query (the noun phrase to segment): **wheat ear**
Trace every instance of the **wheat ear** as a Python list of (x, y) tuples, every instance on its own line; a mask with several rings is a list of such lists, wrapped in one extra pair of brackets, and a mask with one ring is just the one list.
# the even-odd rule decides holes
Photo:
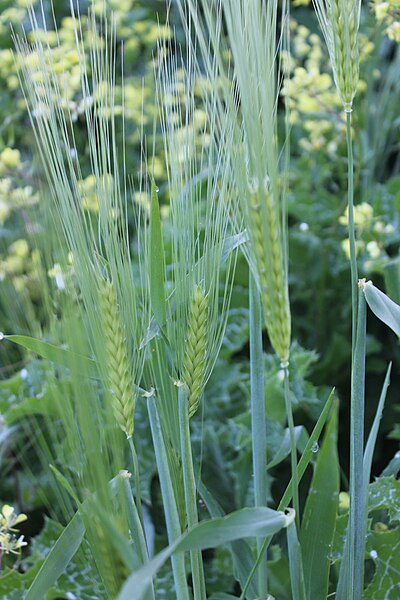
[(271, 344), (282, 363), (286, 364), (289, 359), (291, 328), (291, 322), (288, 289), (285, 273), (285, 266), (280, 237), (280, 229), (272, 192), (267, 188), (259, 190), (257, 185), (252, 184), (249, 188), (249, 226), (258, 276), (266, 326)]
[(129, 362), (129, 351), (126, 340), (125, 329), (120, 314), (116, 293), (112, 282), (101, 278), (99, 283), (101, 322), (105, 343), (104, 347), (106, 363), (106, 376), (109, 389), (112, 395), (112, 404), (114, 415), (119, 426), (126, 434), (128, 438), (132, 437), (134, 428), (134, 411), (136, 400), (136, 394), (133, 387)]
[(346, 112), (351, 112), (353, 101), (357, 87), (359, 75), (358, 35), (360, 16), (360, 0), (313, 0), (316, 11), (327, 45), (337, 88)]
[[(357, 28), (354, 9), (352, 10), (352, 2), (346, 2), (344, 3), (340, 0), (334, 0), (332, 3), (332, 16), (335, 54), (337, 84), (345, 109), (350, 111), (356, 91), (359, 74), (359, 68), (357, 36)], [(344, 14), (343, 8), (348, 9), (347, 20)]]
[(183, 370), (183, 378), (189, 390), (188, 397), (189, 419), (197, 410), (204, 386), (206, 363), (207, 335), (208, 321), (208, 298), (204, 293), (200, 286), (196, 286), (193, 295), (189, 316)]

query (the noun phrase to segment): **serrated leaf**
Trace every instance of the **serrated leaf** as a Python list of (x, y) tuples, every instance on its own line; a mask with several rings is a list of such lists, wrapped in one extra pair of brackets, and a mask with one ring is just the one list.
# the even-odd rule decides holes
[(362, 288), (364, 293), (365, 298), (370, 308), (375, 315), (389, 327), (400, 337), (400, 306), (394, 302), (389, 297), (376, 287), (369, 281), (362, 284)]
[(400, 596), (400, 528), (380, 533), (373, 532), (368, 536), (367, 543), (367, 551), (375, 564), (375, 573), (371, 582), (364, 591), (363, 596), (363, 600), (397, 600)]
[(400, 482), (392, 476), (387, 477), (380, 477), (369, 486), (368, 511), (370, 512), (374, 510), (387, 510), (391, 521), (400, 520)]

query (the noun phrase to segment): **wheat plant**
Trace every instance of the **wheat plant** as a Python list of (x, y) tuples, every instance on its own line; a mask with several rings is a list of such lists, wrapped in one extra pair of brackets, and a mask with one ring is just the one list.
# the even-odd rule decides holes
[[(338, 575), (332, 567), (332, 543), (339, 554), (338, 512), (340, 476), (337, 447), (338, 407), (332, 390), (310, 434), (294, 423), (293, 404), (315, 387), (303, 377), (304, 365), (295, 363), (300, 351), (292, 340), (292, 316), (289, 295), (288, 206), (290, 175), (289, 111), (280, 107), (289, 46), (289, 3), (276, 0), (177, 0), (186, 45), (171, 42), (170, 28), (159, 28), (153, 55), (156, 103), (152, 141), (139, 132), (142, 154), (137, 178), (127, 173), (124, 84), (119, 98), (116, 83), (125, 48), (118, 48), (115, 19), (95, 3), (86, 18), (71, 4), (72, 30), (80, 76), (81, 118), (86, 130), (85, 149), (77, 143), (77, 126), (68, 101), (68, 79), (54, 55), (62, 50), (58, 33), (46, 30), (45, 7), (30, 11), (31, 31), (15, 40), (20, 78), (50, 198), (42, 200), (53, 230), (46, 259), (58, 265), (55, 289), (42, 291), (52, 325), (50, 340), (0, 335), (58, 364), (47, 373), (48, 395), (40, 406), (34, 435), (36, 451), (43, 465), (49, 462), (60, 513), (69, 521), (27, 590), (26, 600), (45, 597), (82, 544), (95, 568), (103, 597), (121, 600), (154, 600), (165, 592), (158, 576), (170, 559), (171, 594), (179, 600), (239, 597), (243, 600), (277, 597), (312, 600), (336, 595), (339, 600), (362, 597), (368, 485), (375, 442), (389, 379), (388, 371), (371, 431), (364, 450), (363, 416), (365, 388), (366, 300), (377, 315), (399, 334), (399, 308), (369, 282), (358, 281), (355, 250), (351, 113), (358, 83), (359, 0), (314, 0), (347, 122), (348, 188), (352, 299), (352, 347), (350, 503), (349, 523)], [(242, 359), (225, 398), (215, 398), (216, 380), (239, 347), (228, 336), (238, 337)], [(228, 328), (236, 276), (247, 323)], [(299, 502), (299, 485), (310, 462), (314, 468), (304, 505)], [(220, 560), (230, 568), (229, 591), (215, 578), (215, 566)], [(237, 392), (250, 399), (238, 419), (232, 400)], [(290, 456), (288, 482), (271, 470)], [(270, 357), (263, 350), (263, 328), (272, 350)], [(160, 172), (157, 148), (162, 147), (166, 161)], [(205, 454), (213, 460), (211, 477), (202, 459)], [(24, 410), (38, 410), (36, 399), (31, 398)], [(229, 457), (224, 457), (223, 438), (227, 431)], [(314, 419), (320, 396), (310, 399)], [(141, 205), (132, 201), (133, 188), (138, 189)], [(317, 361), (304, 350), (299, 361)], [(83, 183), (88, 176), (92, 184), (92, 196)], [(270, 407), (280, 413), (276, 421), (269, 415)], [(214, 418), (221, 413), (228, 425)]]

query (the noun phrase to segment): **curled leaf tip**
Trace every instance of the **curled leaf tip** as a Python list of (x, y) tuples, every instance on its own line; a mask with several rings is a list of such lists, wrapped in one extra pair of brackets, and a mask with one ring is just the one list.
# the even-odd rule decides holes
[(290, 508), (285, 508), (283, 512), (284, 515), (286, 520), (284, 527), (288, 527), (295, 519), (296, 513), (294, 509)]
[(367, 283), (373, 283), (371, 282), (367, 282), (365, 278), (362, 278), (358, 280), (358, 287), (363, 290), (364, 290), (365, 287)]
[(143, 391), (142, 396), (143, 397), (147, 398), (151, 398), (151, 397), (155, 396), (155, 388), (153, 387), (151, 387), (149, 391)]

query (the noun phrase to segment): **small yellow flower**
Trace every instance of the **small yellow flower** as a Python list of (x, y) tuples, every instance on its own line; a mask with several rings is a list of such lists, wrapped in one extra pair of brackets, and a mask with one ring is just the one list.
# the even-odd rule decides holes
[(15, 531), (14, 527), (18, 524), (27, 520), (27, 516), (23, 513), (17, 514), (12, 506), (5, 504), (7, 505), (3, 505), (2, 510), (0, 516), (0, 529), (7, 529), (11, 531)]
[(28, 544), (24, 541), (24, 537), (22, 534), (17, 538), (14, 534), (16, 531), (15, 526), (23, 522), (28, 518), (24, 513), (17, 514), (12, 506), (5, 504), (2, 508), (0, 515), (0, 552), (8, 553), (19, 554), (23, 546)]
[[(369, 227), (372, 223), (373, 217), (373, 209), (371, 205), (365, 202), (363, 202), (358, 205), (354, 207), (354, 220), (355, 226), (359, 229), (365, 229)], [(345, 213), (339, 218), (339, 222), (344, 225), (348, 225), (348, 208), (346, 208)]]
[(4, 169), (18, 169), (21, 165), (21, 158), (19, 150), (10, 148), (5, 148), (0, 155), (0, 160)]

